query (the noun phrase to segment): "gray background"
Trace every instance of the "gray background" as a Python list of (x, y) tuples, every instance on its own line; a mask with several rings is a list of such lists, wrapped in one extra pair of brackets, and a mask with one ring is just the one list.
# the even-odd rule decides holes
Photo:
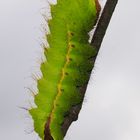
[[(79, 116), (79, 120), (72, 125), (65, 140), (140, 140), (140, 71), (140, 45), (139, 41), (140, 21), (140, 7), (139, 9), (140, 2), (137, 0), (120, 0), (112, 19), (98, 56), (94, 70), (90, 80), (83, 107)], [(41, 13), (47, 9), (47, 2), (44, 0), (0, 0), (0, 140), (35, 140), (39, 138), (33, 130), (33, 124), (31, 118), (26, 110), (19, 108), (22, 107), (29, 108), (30, 106), (34, 106), (32, 97), (26, 87), (30, 87), (36, 90), (36, 83), (32, 78), (32, 73), (38, 73), (42, 54), (41, 44), (43, 40), (44, 33), (42, 30), (42, 23), (44, 23)]]

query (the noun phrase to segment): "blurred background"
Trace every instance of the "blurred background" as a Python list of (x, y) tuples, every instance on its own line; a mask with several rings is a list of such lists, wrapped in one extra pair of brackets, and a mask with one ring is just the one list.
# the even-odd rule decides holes
[[(74, 122), (71, 126), (65, 139), (66, 140), (140, 140), (140, 58), (140, 44), (139, 40), (140, 26), (140, 7), (139, 9), (140, 2), (137, 0), (119, 0), (118, 4), (108, 29), (98, 56), (88, 87), (82, 109), (80, 113), (78, 121)], [(36, 83), (33, 76), (40, 77), (39, 67), (42, 56), (42, 50), (41, 45), (43, 41), (44, 35), (43, 27), (46, 26), (42, 14), (46, 14), (48, 18), (50, 16), (48, 4), (47, 0), (1, 0), (0, 3), (0, 140), (39, 140), (38, 136), (33, 129), (33, 122), (26, 109), (35, 106), (33, 102), (33, 98), (30, 94), (30, 89), (36, 92)], [(103, 5), (106, 0), (100, 0)]]

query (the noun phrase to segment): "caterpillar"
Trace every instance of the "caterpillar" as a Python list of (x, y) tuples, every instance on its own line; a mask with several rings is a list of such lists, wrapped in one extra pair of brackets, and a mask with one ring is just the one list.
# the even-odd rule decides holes
[(35, 97), (34, 101), (37, 107), (30, 110), (29, 111), (34, 121), (34, 127), (35, 131), (39, 134), (40, 138), (46, 140), (63, 140), (65, 135), (64, 131), (62, 130), (62, 126), (64, 123), (65, 118), (69, 115), (71, 108), (79, 104), (82, 104), (84, 96), (81, 94), (82, 88), (86, 86), (89, 80), (90, 76), (94, 63), (91, 61), (93, 57), (97, 55), (96, 49), (90, 45), (89, 41), (89, 37), (88, 33), (92, 30), (97, 21), (99, 14), (100, 10), (100, 6), (98, 0), (57, 0), (57, 4), (50, 4), (52, 18), (48, 20), (48, 25), (50, 30), (50, 34), (46, 34), (46, 38), (50, 47), (44, 48), (44, 56), (46, 57), (46, 61), (41, 64), (40, 69), (42, 73), (42, 77), (37, 82), (38, 93)]

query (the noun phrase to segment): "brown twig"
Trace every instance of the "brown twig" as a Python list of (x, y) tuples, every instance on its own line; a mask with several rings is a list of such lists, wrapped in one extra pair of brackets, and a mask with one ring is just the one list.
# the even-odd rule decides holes
[[(98, 52), (101, 46), (101, 44), (105, 35), (107, 28), (109, 24), (114, 11), (117, 3), (119, 1), (117, 0), (107, 0), (107, 1), (104, 8), (100, 18), (96, 29), (93, 36), (91, 43), (91, 45), (97, 49), (97, 53)], [(68, 116), (66, 117), (62, 126), (62, 130), (64, 135), (66, 135), (66, 133), (68, 129), (72, 122), (77, 120), (79, 112), (80, 112), (82, 105), (83, 104), (79, 104), (79, 105), (72, 107)], [(86, 91), (87, 85), (85, 85), (85, 86), (81, 88), (81, 93), (84, 98), (84, 95)], [(93, 63), (95, 62), (97, 55), (93, 58)]]
[(109, 24), (114, 11), (116, 6), (118, 2), (118, 0), (107, 0), (107, 1), (104, 8), (100, 18), (97, 26), (92, 39), (91, 44), (92, 46), (96, 47), (96, 48), (98, 52), (101, 46), (101, 44), (105, 35), (107, 28)]

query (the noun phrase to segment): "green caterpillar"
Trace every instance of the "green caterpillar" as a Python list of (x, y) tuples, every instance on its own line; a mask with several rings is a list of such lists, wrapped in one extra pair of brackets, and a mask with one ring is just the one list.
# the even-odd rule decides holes
[(37, 108), (30, 109), (29, 111), (34, 121), (34, 126), (35, 130), (39, 135), (42, 139), (49, 140), (63, 140), (64, 136), (62, 129), (62, 125), (64, 122), (65, 117), (69, 115), (69, 111), (72, 107), (83, 103), (83, 96), (81, 93), (81, 88), (87, 85), (93, 67), (93, 63), (91, 60), (98, 52), (90, 45), (89, 41), (89, 37), (88, 33), (93, 27), (96, 23), (99, 13), (99, 5), (97, 0), (57, 0), (57, 5), (50, 5), (52, 18), (48, 22), (50, 33), (46, 35), (47, 40), (49, 44), (49, 48), (45, 48), (44, 52), (46, 59), (41, 65), (42, 78), (38, 80), (37, 85), (38, 89), (38, 93), (35, 97), (35, 101)]

